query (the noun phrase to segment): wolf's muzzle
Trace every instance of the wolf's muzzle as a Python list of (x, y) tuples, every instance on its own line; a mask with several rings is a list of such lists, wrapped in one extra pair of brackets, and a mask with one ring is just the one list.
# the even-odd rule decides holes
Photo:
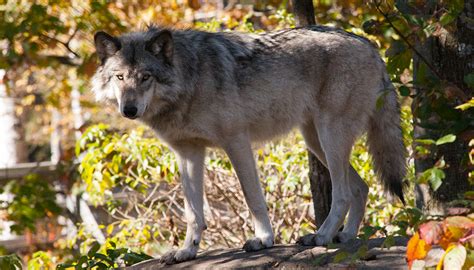
[(133, 119), (137, 118), (137, 114), (138, 110), (136, 106), (132, 105), (126, 105), (124, 108), (122, 113), (123, 115), (124, 116), (128, 118)]

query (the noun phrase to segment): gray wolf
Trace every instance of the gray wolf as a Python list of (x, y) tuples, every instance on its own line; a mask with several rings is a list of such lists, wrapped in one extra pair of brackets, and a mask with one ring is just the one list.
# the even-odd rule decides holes
[[(212, 33), (190, 30), (175, 30), (154, 26), (144, 31), (130, 33), (115, 37), (103, 32), (97, 32), (94, 38), (97, 54), (101, 63), (92, 80), (92, 89), (98, 100), (113, 103), (124, 117), (140, 120), (154, 130), (159, 138), (168, 144), (177, 155), (184, 194), (187, 225), (186, 237), (182, 248), (164, 255), (161, 260), (169, 264), (192, 259), (196, 256), (203, 231), (206, 227), (203, 212), (203, 164), (206, 147), (220, 147), (226, 152), (235, 169), (253, 219), (255, 237), (247, 241), (243, 248), (247, 251), (255, 251), (273, 246), (274, 236), (267, 212), (267, 206), (259, 183), (251, 143), (266, 141), (284, 135), (294, 128), (300, 129), (308, 147), (329, 170), (332, 181), (332, 203), (329, 216), (315, 234), (306, 235), (298, 241), (305, 245), (324, 245), (331, 242), (335, 237), (344, 242), (356, 236), (365, 211), (368, 187), (349, 163), (351, 148), (356, 139), (366, 131), (376, 171), (387, 190), (403, 199), (402, 180), (405, 174), (404, 148), (400, 126), (399, 107), (395, 90), (388, 77), (384, 63), (371, 43), (359, 36), (329, 27), (313, 26), (259, 34), (229, 33)], [(348, 218), (343, 230), (339, 231), (347, 214)], [(382, 101), (381, 106), (376, 106), (378, 98)]]

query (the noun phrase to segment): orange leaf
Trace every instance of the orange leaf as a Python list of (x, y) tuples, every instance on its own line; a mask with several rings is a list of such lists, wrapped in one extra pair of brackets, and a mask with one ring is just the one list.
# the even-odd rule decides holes
[(443, 222), (444, 236), (440, 239), (439, 244), (441, 246), (446, 250), (449, 247), (450, 243), (457, 242), (471, 229), (474, 228), (474, 221), (466, 217), (460, 216), (452, 216), (454, 217), (449, 217)]
[(409, 266), (411, 267), (412, 262), (417, 259), (421, 259), (425, 258), (428, 252), (431, 248), (431, 246), (424, 241), (426, 240), (420, 239), (419, 233), (417, 232), (411, 238), (408, 243), (407, 248), (407, 252), (406, 254)]

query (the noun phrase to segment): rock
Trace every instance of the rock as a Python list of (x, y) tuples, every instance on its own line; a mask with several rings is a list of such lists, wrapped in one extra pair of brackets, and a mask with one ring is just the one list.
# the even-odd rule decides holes
[(195, 260), (185, 262), (173, 265), (166, 265), (159, 262), (159, 259), (154, 259), (142, 262), (127, 268), (129, 270), (179, 269), (183, 268), (188, 269), (267, 269), (271, 268), (286, 269), (408, 269), (405, 258), (407, 238), (397, 237), (394, 240), (394, 245), (389, 249), (380, 247), (384, 241), (384, 238), (374, 239), (370, 239), (367, 243), (360, 240), (354, 240), (344, 244), (331, 245), (328, 247), (308, 247), (297, 245), (277, 245), (271, 248), (255, 252), (246, 252), (241, 249), (221, 249), (203, 252), (199, 254)]

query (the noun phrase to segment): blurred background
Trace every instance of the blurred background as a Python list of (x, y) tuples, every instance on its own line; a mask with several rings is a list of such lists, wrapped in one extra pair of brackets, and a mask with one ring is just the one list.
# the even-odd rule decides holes
[[(17, 254), (0, 258), (0, 264), (15, 261), (18, 257), (32, 269), (49, 269), (63, 263), (63, 267), (74, 266), (83, 260), (110, 265), (131, 264), (162, 253), (183, 242), (185, 230), (182, 193), (174, 155), (145, 127), (136, 122), (121, 118), (114, 108), (95, 103), (89, 89), (89, 81), (98, 64), (93, 45), (93, 35), (98, 29), (117, 35), (125, 32), (142, 30), (152, 23), (179, 28), (192, 28), (208, 31), (228, 31), (259, 32), (295, 27), (293, 8), (289, 0), (252, 0), (68, 1), (0, 1), (0, 255)], [(408, 154), (409, 173), (406, 179), (408, 203), (406, 207), (386, 196), (376, 181), (363, 136), (354, 147), (351, 163), (370, 186), (368, 209), (361, 232), (367, 236), (409, 235), (426, 214), (445, 215), (450, 208), (445, 204), (457, 199), (466, 213), (472, 212), (473, 154), (473, 70), (474, 4), (462, 1), (410, 1), (313, 0), (317, 24), (333, 26), (367, 37), (378, 47), (401, 98), (403, 132)], [(317, 229), (308, 177), (309, 166), (306, 148), (300, 135), (296, 132), (280, 141), (257, 147), (255, 153), (277, 243), (294, 243), (297, 238)], [(210, 149), (205, 168), (205, 210), (208, 228), (204, 235), (202, 249), (241, 246), (252, 233), (250, 217), (230, 162), (222, 151)], [(103, 252), (108, 259), (88, 258), (88, 251)]]

